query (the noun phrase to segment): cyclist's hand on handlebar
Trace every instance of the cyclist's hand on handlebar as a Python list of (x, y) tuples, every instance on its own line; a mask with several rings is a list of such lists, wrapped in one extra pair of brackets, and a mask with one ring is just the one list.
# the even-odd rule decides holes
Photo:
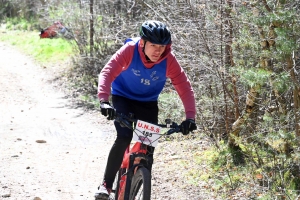
[(187, 119), (181, 123), (181, 131), (183, 135), (186, 135), (190, 133), (188, 132), (190, 132), (197, 129), (197, 127), (195, 123), (195, 120), (191, 119)]
[(108, 121), (109, 120), (113, 120), (115, 116), (116, 111), (115, 110), (110, 104), (109, 102), (102, 102), (100, 103), (101, 113), (102, 115), (107, 116)]

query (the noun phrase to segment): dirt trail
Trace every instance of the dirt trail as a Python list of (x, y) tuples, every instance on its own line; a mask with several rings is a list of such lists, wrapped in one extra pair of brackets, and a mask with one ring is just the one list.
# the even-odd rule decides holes
[[(102, 177), (108, 151), (114, 137), (112, 126), (97, 113), (90, 113), (80, 108), (74, 108), (74, 104), (68, 99), (54, 85), (49, 74), (49, 70), (36, 65), (29, 57), (25, 56), (7, 44), (0, 43), (0, 164), (0, 199), (17, 200), (31, 200), (35, 199), (50, 200), (69, 200), (94, 199), (93, 194)], [(47, 142), (38, 144), (37, 140), (42, 140)]]
[[(94, 200), (93, 195), (103, 176), (108, 152), (115, 137), (115, 133), (112, 122), (105, 119), (98, 111), (88, 112), (72, 103), (72, 99), (67, 99), (54, 80), (55, 68), (44, 68), (34, 63), (29, 57), (25, 56), (13, 47), (0, 42), (0, 170), (0, 200)], [(197, 200), (220, 199), (208, 192), (205, 181), (196, 185), (187, 183), (184, 175), (189, 167), (198, 170), (204, 171), (205, 165), (198, 166), (194, 164), (191, 149), (200, 151), (208, 146), (207, 140), (193, 141), (194, 145), (188, 141), (176, 141), (160, 143), (155, 151), (152, 175), (152, 200)], [(190, 164), (186, 166), (179, 164), (185, 161)], [(41, 144), (38, 140), (47, 142)]]

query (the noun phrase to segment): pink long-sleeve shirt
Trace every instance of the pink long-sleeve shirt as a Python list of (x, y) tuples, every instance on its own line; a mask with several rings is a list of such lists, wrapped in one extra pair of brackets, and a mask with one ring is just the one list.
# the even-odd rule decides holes
[[(182, 68), (179, 64), (175, 56), (171, 51), (171, 45), (167, 45), (166, 49), (159, 60), (155, 62), (151, 62), (147, 61), (142, 49), (142, 47), (139, 43), (138, 47), (138, 51), (142, 60), (142, 61), (146, 68), (150, 68), (159, 63), (163, 60), (167, 58), (167, 64), (166, 75), (171, 81), (178, 94), (182, 101), (186, 114), (186, 118), (191, 119), (195, 119), (196, 111), (194, 92), (188, 79), (185, 73)], [(108, 101), (109, 97), (111, 93), (111, 85), (118, 75), (127, 69), (131, 62), (134, 52), (136, 42), (131, 41), (127, 43), (123, 46), (113, 55), (109, 61), (104, 67), (99, 75), (98, 93), (98, 97), (100, 101)]]

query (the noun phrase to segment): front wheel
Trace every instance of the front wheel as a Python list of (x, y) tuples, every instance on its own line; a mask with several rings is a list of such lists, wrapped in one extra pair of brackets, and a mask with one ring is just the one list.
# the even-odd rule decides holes
[(147, 169), (143, 167), (137, 170), (132, 179), (132, 181), (130, 191), (130, 200), (150, 200), (151, 192), (151, 175), (148, 169)]
[(120, 191), (120, 182), (122, 178), (122, 176), (126, 171), (126, 169), (124, 168), (120, 168), (117, 174), (116, 175), (113, 186), (113, 194), (115, 195), (110, 195), (110, 196), (109, 200), (117, 200), (119, 199)]

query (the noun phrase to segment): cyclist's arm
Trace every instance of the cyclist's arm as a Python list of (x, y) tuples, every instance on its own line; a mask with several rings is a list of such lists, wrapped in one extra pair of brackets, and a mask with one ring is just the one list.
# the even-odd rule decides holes
[(108, 101), (109, 97), (111, 93), (111, 85), (112, 83), (119, 74), (123, 71), (127, 69), (132, 59), (133, 54), (135, 46), (133, 42), (128, 42), (130, 43), (127, 43), (118, 50), (111, 58), (101, 71), (99, 75), (98, 86), (98, 92), (97, 94), (100, 101)]
[(189, 80), (182, 67), (181, 67), (173, 54), (170, 54), (167, 61), (167, 77), (169, 77), (173, 85), (182, 101), (183, 105), (185, 109), (186, 117), (188, 119), (195, 119), (196, 111), (195, 98), (193, 89)]

